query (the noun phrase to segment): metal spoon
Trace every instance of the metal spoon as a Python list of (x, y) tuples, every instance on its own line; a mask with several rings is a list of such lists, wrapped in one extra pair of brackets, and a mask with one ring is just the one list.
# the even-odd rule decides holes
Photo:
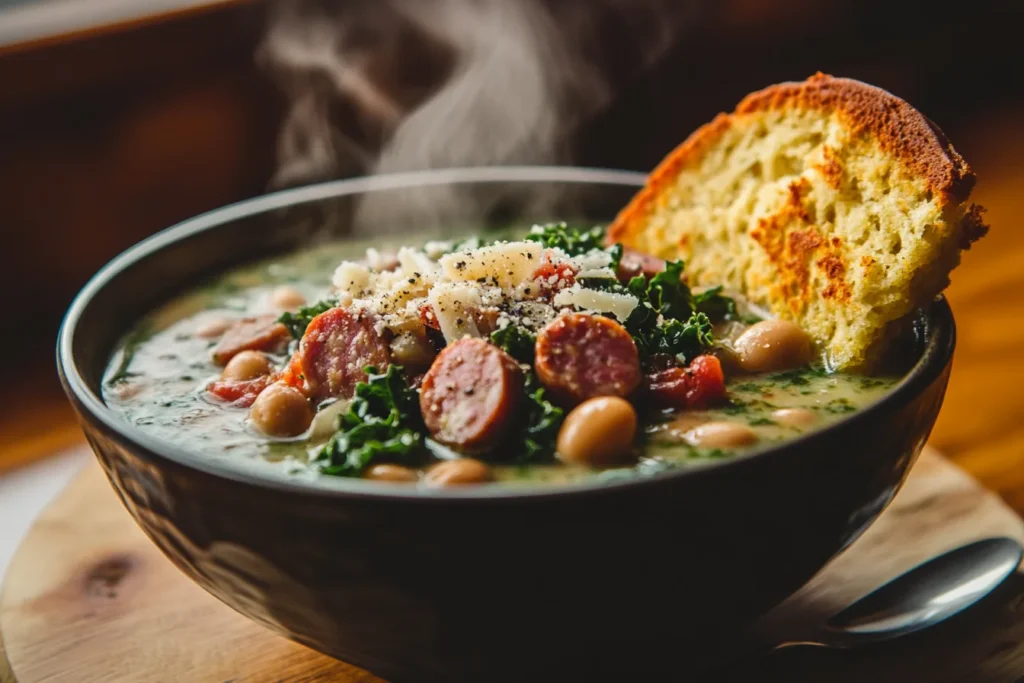
[(1024, 549), (1017, 540), (1006, 537), (992, 537), (961, 546), (929, 560), (913, 568), (860, 599), (828, 620), (823, 631), (816, 640), (791, 641), (775, 645), (775, 650), (797, 646), (812, 646), (844, 649), (893, 639), (934, 626), (972, 605), (991, 592), (1016, 570), (1024, 554)]

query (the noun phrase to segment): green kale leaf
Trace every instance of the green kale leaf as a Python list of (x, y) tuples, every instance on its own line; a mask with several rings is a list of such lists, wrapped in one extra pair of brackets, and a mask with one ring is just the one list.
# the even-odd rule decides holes
[(346, 413), (340, 415), (338, 431), (317, 452), (315, 458), (324, 474), (348, 477), (359, 477), (372, 464), (384, 462), (414, 465), (420, 461), (423, 451), (425, 430), (420, 413), (417, 392), (409, 387), (399, 365), (390, 365), (385, 373), (381, 374), (372, 366), (366, 368), (367, 381), (357, 384), (355, 396)]
[(642, 276), (633, 277), (625, 287), (614, 291), (626, 292), (637, 298), (639, 303), (622, 325), (633, 337), (641, 357), (641, 362), (645, 364), (656, 354), (666, 354), (676, 357), (681, 363), (685, 364), (708, 349), (713, 343), (712, 325), (709, 316), (705, 312), (695, 310), (697, 300), (682, 279), (684, 265), (681, 260), (666, 263), (666, 269), (649, 280)]
[(642, 359), (647, 359), (656, 354), (670, 355), (678, 359), (681, 364), (685, 365), (706, 351), (712, 345), (713, 339), (711, 320), (703, 313), (695, 313), (685, 321), (670, 319), (660, 324), (642, 331), (634, 337)]
[(616, 243), (606, 248), (606, 251), (611, 255), (611, 261), (609, 266), (613, 272), (617, 271), (619, 267), (623, 254), (623, 245), (620, 243)]
[(605, 250), (611, 257), (610, 267), (613, 271), (617, 269), (622, 256), (623, 248), (620, 243), (604, 248), (606, 228), (602, 226), (597, 226), (584, 230), (568, 226), (565, 222), (559, 222), (533, 227), (524, 240), (540, 243), (547, 248), (556, 248), (560, 249), (570, 256), (578, 256), (594, 250)]
[(554, 454), (557, 435), (565, 414), (563, 409), (553, 404), (545, 398), (545, 390), (532, 369), (535, 353), (535, 336), (523, 327), (511, 324), (491, 334), (491, 341), (519, 362), (530, 366), (525, 378), (520, 421), (518, 429), (514, 430), (515, 437), (506, 450), (512, 454), (516, 462), (521, 463), (552, 461)]
[[(652, 277), (647, 287), (647, 299), (654, 309), (658, 311), (663, 318), (670, 319), (684, 320), (690, 317), (694, 311), (691, 293), (688, 287), (682, 280), (684, 265), (682, 260), (666, 262), (666, 269)], [(629, 287), (633, 288), (632, 280)]]
[(547, 248), (559, 248), (571, 256), (576, 256), (594, 250), (603, 248), (603, 242), (605, 231), (604, 227), (596, 226), (588, 230), (581, 230), (570, 227), (564, 222), (534, 226), (525, 238), (528, 241), (537, 242)]
[(527, 376), (524, 386), (525, 400), (523, 428), (516, 433), (521, 435), (521, 440), (514, 446), (517, 463), (552, 461), (558, 433), (565, 416), (564, 410), (545, 399), (545, 390), (534, 373), (530, 372)]
[(706, 314), (712, 321), (733, 320), (739, 319), (735, 300), (730, 297), (722, 295), (723, 286), (719, 285), (693, 296), (693, 305), (696, 310)]
[(491, 342), (503, 350), (518, 362), (532, 366), (534, 362), (536, 337), (525, 328), (517, 325), (510, 324), (505, 327), (495, 331), (490, 336)]
[(326, 299), (309, 306), (300, 307), (295, 313), (285, 312), (278, 318), (278, 322), (284, 324), (295, 339), (301, 339), (313, 318), (329, 310), (337, 305), (337, 301), (332, 299)]

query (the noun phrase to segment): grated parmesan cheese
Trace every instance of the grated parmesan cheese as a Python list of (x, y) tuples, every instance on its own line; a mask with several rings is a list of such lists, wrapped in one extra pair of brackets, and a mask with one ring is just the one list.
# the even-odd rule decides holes
[[(430, 242), (421, 249), (405, 247), (387, 255), (370, 248), (364, 262), (343, 262), (336, 269), (332, 279), (336, 296), (343, 305), (372, 313), (376, 318), (375, 328), (379, 334), (387, 330), (399, 334), (421, 330), (424, 317), (434, 320), (448, 344), (465, 336), (479, 337), (491, 331), (490, 327), (481, 331), (482, 320), (489, 319), (500, 329), (514, 323), (536, 331), (554, 319), (561, 309), (569, 308), (598, 313), (609, 313), (624, 321), (638, 303), (635, 297), (585, 288), (578, 283), (563, 289), (548, 300), (551, 292), (571, 281), (553, 273), (537, 280), (533, 276), (543, 264), (568, 265), (577, 278), (614, 278), (610, 254), (600, 248), (573, 258), (558, 248), (546, 248), (536, 242), (512, 241), (480, 247), (478, 240), (462, 241), (459, 252), (451, 252), (453, 242)], [(368, 268), (366, 264), (378, 264), (380, 268)], [(484, 318), (476, 317), (482, 312), (488, 312)]]
[(554, 300), (555, 307), (572, 306), (587, 311), (613, 314), (619, 321), (624, 321), (638, 304), (637, 298), (631, 295), (595, 290), (581, 287), (578, 283), (570, 287), (562, 290), (555, 295)]
[(332, 283), (339, 293), (344, 293), (355, 299), (369, 289), (372, 275), (369, 269), (364, 265), (347, 261), (341, 263), (335, 271), (332, 278)]
[(431, 289), (428, 299), (446, 342), (451, 343), (466, 336), (475, 337), (481, 336), (473, 317), (473, 310), (481, 308), (482, 304), (478, 290), (471, 286), (459, 283), (439, 283)]
[(442, 256), (439, 261), (444, 276), (453, 281), (470, 281), (485, 280), (503, 288), (513, 288), (530, 278), (541, 262), (543, 247), (535, 242), (506, 242), (469, 251), (462, 251)]

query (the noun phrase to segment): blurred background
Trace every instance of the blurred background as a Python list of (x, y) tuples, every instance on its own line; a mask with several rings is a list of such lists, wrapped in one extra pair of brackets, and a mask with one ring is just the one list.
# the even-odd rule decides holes
[(941, 3), (865, 0), (411, 0), (256, 1), (245, 0), (0, 0), (0, 221), (4, 259), (0, 272), (5, 380), (0, 398), (0, 472), (76, 443), (80, 437), (55, 375), (53, 349), (57, 326), (74, 294), (105, 261), (145, 236), (195, 214), (278, 188), (352, 175), (431, 167), (521, 163), (558, 163), (646, 170), (716, 112), (731, 109), (744, 94), (780, 80), (800, 80), (819, 70), (875, 83), (910, 101), (942, 127), (980, 176), (976, 200), (988, 207), (992, 233), (967, 255), (949, 290), (960, 326), (960, 345), (950, 394), (932, 442), (1024, 509), (1024, 426), (1014, 390), (1024, 384), (1020, 324), (1024, 310), (1024, 238), (1017, 224), (1024, 209), (1024, 63), (1019, 36), (1024, 6), (1019, 0), (974, 0), (948, 12)]

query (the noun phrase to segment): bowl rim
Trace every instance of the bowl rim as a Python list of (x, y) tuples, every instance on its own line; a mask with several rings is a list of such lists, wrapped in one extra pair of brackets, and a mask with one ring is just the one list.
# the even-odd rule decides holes
[(921, 356), (892, 389), (875, 402), (831, 424), (798, 437), (739, 456), (648, 475), (609, 480), (589, 479), (567, 484), (546, 484), (521, 488), (497, 485), (437, 489), (342, 478), (326, 486), (231, 466), (161, 440), (127, 422), (103, 401), (83, 377), (73, 351), (78, 325), (93, 299), (130, 266), (174, 243), (232, 221), (288, 207), (369, 192), (448, 184), (547, 182), (610, 185), (640, 188), (648, 176), (641, 172), (610, 169), (560, 166), (492, 166), (441, 169), (349, 178), (282, 190), (229, 204), (185, 220), (157, 232), (124, 250), (93, 275), (72, 301), (61, 324), (56, 345), (58, 371), (64, 390), (84, 422), (96, 422), (149, 458), (155, 457), (217, 478), (278, 493), (296, 493), (311, 499), (367, 499), (425, 503), (462, 500), (481, 501), (532, 500), (597, 495), (663, 484), (682, 478), (691, 479), (785, 457), (799, 445), (823, 441), (830, 432), (855, 423), (869, 422), (872, 416), (904, 405), (932, 384), (950, 362), (955, 345), (955, 324), (947, 301), (940, 294), (926, 312), (931, 333)]

